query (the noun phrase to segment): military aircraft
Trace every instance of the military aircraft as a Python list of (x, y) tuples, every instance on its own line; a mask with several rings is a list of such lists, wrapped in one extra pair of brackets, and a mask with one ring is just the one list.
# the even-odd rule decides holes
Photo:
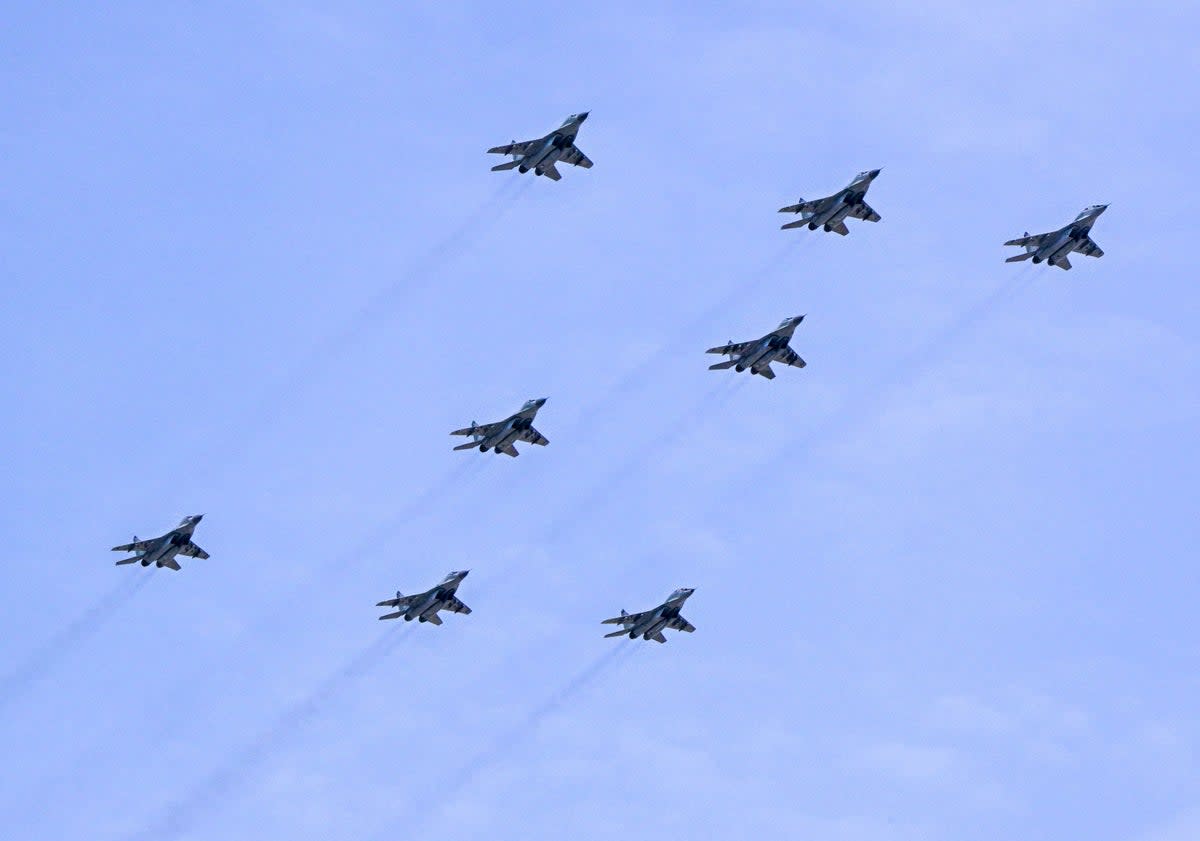
[(167, 567), (177, 571), (181, 569), (174, 557), (181, 555), (205, 560), (211, 556), (191, 540), (197, 524), (203, 519), (203, 514), (185, 516), (175, 529), (159, 537), (140, 541), (135, 535), (133, 542), (114, 547), (112, 551), (136, 553), (133, 557), (118, 560), (115, 565), (124, 565), (140, 562), (144, 567), (154, 563), (157, 568)]
[(568, 116), (557, 129), (540, 138), (524, 142), (516, 142), (488, 149), (489, 154), (513, 155), (514, 160), (492, 167), (492, 171), (501, 171), (517, 168), (520, 173), (526, 173), (532, 168), (537, 176), (543, 175), (555, 181), (561, 180), (561, 175), (555, 165), (560, 162), (588, 168), (592, 168), (593, 162), (573, 143), (582, 124), (588, 118), (588, 111)]
[(443, 620), (438, 616), (438, 612), (443, 610), (470, 615), (472, 609), (457, 598), (456, 592), (463, 579), (469, 574), (469, 570), (450, 572), (440, 584), (422, 593), (406, 596), (397, 590), (395, 598), (379, 602), (376, 606), (399, 608), (394, 612), (378, 617), (381, 621), (402, 617), (407, 621), (417, 619), (422, 623), (429, 622), (435, 625), (443, 625)]
[(452, 431), (451, 435), (472, 436), (471, 442), (453, 447), (454, 451), (476, 448), (485, 453), (490, 449), (497, 453), (504, 453), (512, 457), (520, 455), (513, 445), (518, 440), (544, 446), (550, 442), (531, 425), (539, 410), (546, 403), (546, 398), (528, 400), (520, 411), (499, 422), (489, 424), (479, 425), (473, 421), (470, 427)]
[(1071, 223), (1057, 230), (1032, 236), (1027, 231), (1024, 236), (1004, 242), (1005, 246), (1021, 246), (1025, 248), (1025, 252), (1006, 259), (1006, 262), (1017, 262), (1032, 258), (1033, 263), (1038, 264), (1044, 261), (1050, 265), (1069, 271), (1072, 267), (1068, 258), (1071, 253), (1076, 252), (1096, 258), (1103, 256), (1104, 252), (1090, 237), (1090, 230), (1099, 216), (1107, 209), (1107, 205), (1093, 205), (1083, 210)]
[(806, 367), (806, 362), (788, 345), (795, 329), (804, 319), (802, 315), (784, 319), (776, 329), (759, 339), (740, 343), (729, 342), (725, 345), (708, 349), (707, 353), (731, 356), (729, 360), (708, 366), (710, 370), (724, 370), (732, 367), (738, 372), (749, 370), (768, 379), (774, 379), (776, 375), (769, 365), (774, 361), (800, 368)]
[(620, 616), (605, 620), (601, 624), (621, 624), (623, 629), (605, 635), (605, 639), (626, 635), (632, 640), (640, 636), (645, 640), (653, 640), (662, 644), (667, 641), (662, 632), (665, 627), (690, 633), (695, 631), (695, 627), (680, 615), (681, 606), (694, 592), (694, 588), (681, 588), (674, 591), (663, 604), (648, 611), (633, 614), (629, 614), (622, 610)]
[(798, 213), (803, 216), (800, 220), (782, 225), (783, 230), (806, 226), (810, 231), (822, 227), (825, 232), (835, 232), (845, 237), (849, 232), (844, 220), (849, 217), (877, 223), (881, 218), (877, 212), (864, 202), (864, 197), (873, 181), (880, 173), (880, 168), (859, 173), (845, 188), (830, 196), (812, 201), (800, 200), (797, 204), (779, 209), (780, 213)]

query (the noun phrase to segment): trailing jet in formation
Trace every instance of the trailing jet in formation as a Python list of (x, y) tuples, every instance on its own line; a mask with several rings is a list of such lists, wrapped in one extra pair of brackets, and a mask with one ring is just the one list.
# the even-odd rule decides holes
[(123, 565), (141, 562), (144, 567), (154, 563), (157, 568), (167, 567), (177, 571), (181, 569), (175, 558), (179, 555), (201, 559), (206, 559), (211, 556), (191, 540), (197, 524), (203, 519), (203, 514), (186, 516), (175, 529), (159, 537), (140, 541), (135, 535), (132, 543), (113, 547), (112, 551), (136, 553), (133, 557), (118, 560), (115, 565)]
[(588, 168), (594, 164), (574, 143), (582, 123), (588, 118), (588, 111), (568, 116), (560, 127), (541, 138), (523, 142), (515, 142), (489, 149), (490, 154), (512, 155), (515, 160), (492, 167), (492, 171), (501, 171), (516, 168), (521, 174), (533, 169), (536, 175), (549, 177), (556, 182), (562, 178), (555, 165), (560, 162)]
[(546, 403), (546, 398), (528, 400), (520, 411), (499, 422), (489, 424), (479, 425), (473, 421), (470, 427), (452, 431), (451, 435), (472, 436), (471, 442), (454, 447), (454, 451), (476, 448), (485, 453), (490, 449), (514, 457), (520, 455), (513, 445), (517, 440), (544, 446), (550, 443), (532, 424), (539, 410)]
[(1006, 259), (1006, 262), (1017, 262), (1032, 258), (1032, 262), (1036, 264), (1043, 262), (1067, 270), (1073, 268), (1068, 258), (1071, 253), (1077, 252), (1087, 256), (1099, 258), (1105, 253), (1090, 237), (1090, 230), (1099, 216), (1107, 209), (1107, 205), (1093, 205), (1083, 210), (1071, 223), (1057, 230), (1032, 236), (1027, 231), (1024, 236), (1007, 241), (1005, 246), (1021, 246), (1025, 248), (1025, 252)]
[(395, 598), (382, 601), (376, 605), (380, 607), (396, 607), (396, 611), (379, 617), (380, 621), (403, 617), (407, 622), (417, 618), (422, 623), (427, 622), (437, 625), (443, 624), (443, 620), (438, 616), (438, 612), (443, 610), (456, 613), (469, 614), (473, 611), (457, 597), (456, 592), (463, 579), (469, 574), (469, 570), (450, 572), (440, 584), (420, 594), (405, 596), (398, 591)]
[(810, 231), (822, 227), (825, 232), (835, 232), (845, 237), (849, 232), (844, 220), (849, 217), (877, 223), (881, 218), (877, 212), (864, 202), (864, 198), (873, 181), (880, 173), (880, 168), (859, 173), (845, 188), (830, 196), (812, 201), (800, 200), (797, 204), (779, 209), (780, 213), (798, 213), (802, 215), (802, 219), (780, 226), (784, 230), (806, 226)]
[(623, 629), (604, 635), (609, 638), (627, 635), (631, 640), (640, 636), (645, 640), (653, 640), (662, 644), (667, 641), (662, 632), (665, 627), (690, 633), (695, 631), (695, 627), (680, 615), (682, 604), (694, 593), (694, 588), (680, 588), (673, 592), (663, 604), (646, 612), (629, 614), (622, 610), (620, 616), (605, 620), (601, 624), (621, 624)]
[(799, 368), (806, 368), (806, 362), (790, 347), (789, 342), (796, 328), (805, 319), (803, 315), (784, 319), (777, 328), (759, 339), (740, 343), (729, 342), (725, 345), (708, 349), (707, 353), (731, 356), (729, 360), (709, 366), (709, 370), (724, 370), (732, 367), (738, 372), (749, 370), (768, 379), (774, 379), (776, 375), (770, 366), (773, 361)]

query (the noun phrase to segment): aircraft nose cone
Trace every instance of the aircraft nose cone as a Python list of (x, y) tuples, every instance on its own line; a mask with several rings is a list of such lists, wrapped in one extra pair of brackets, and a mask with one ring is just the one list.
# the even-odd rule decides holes
[(580, 123), (588, 118), (590, 112), (581, 112), (578, 116)]
[(870, 171), (870, 176), (873, 178), (877, 177), (881, 172), (881, 169), (875, 169)]
[(197, 522), (201, 521), (204, 517), (206, 515), (202, 514), (195, 514), (197, 515), (193, 515), (193, 519), (196, 523)]
[(538, 406), (544, 405), (546, 401), (547, 403), (547, 398), (539, 398), (535, 401)]

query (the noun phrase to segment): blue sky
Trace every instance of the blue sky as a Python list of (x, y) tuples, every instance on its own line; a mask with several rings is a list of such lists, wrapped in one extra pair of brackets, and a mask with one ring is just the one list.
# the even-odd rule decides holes
[[(821, 837), (832, 841), (1179, 840), (1200, 836), (1195, 546), (1200, 299), (1195, 286), (1197, 13), (1170, 3), (870, 3), (800, 9), (790, 3), (502, 8), (473, 3), (314, 5), (265, 2), (11, 9), (3, 38), (0, 147), (6, 505), (0, 509), (7, 609), (0, 620), (0, 816), (15, 838), (321, 839), (403, 833), (544, 837)], [(488, 146), (538, 135), (579, 110), (592, 111), (578, 143), (597, 164), (554, 183), (489, 172)], [(856, 172), (880, 165), (870, 201), (884, 218), (843, 238), (779, 230), (778, 207), (837, 189)], [(1055, 227), (1099, 202), (1112, 204), (1093, 232), (1107, 256), (1064, 271), (1003, 264), (1005, 238)], [(808, 313), (793, 342), (810, 366), (767, 382), (707, 371), (706, 346), (756, 336), (796, 313)], [(549, 397), (537, 424), (552, 442), (510, 461), (451, 452), (450, 428), (502, 417), (536, 396)], [(394, 591), (425, 588), (456, 567), (473, 569), (461, 592), (474, 614), (386, 635), (371, 606)], [(196, 538), (213, 556), (176, 574), (114, 568), (108, 546), (164, 530), (190, 512), (207, 513)], [(615, 655), (600, 619), (655, 604), (679, 585), (698, 588), (686, 611), (698, 632)]]

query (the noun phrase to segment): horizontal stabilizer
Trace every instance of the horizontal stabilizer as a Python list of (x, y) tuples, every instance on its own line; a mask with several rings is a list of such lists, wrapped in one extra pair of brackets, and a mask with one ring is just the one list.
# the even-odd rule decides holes
[(650, 638), (659, 643), (666, 643), (667, 641), (664, 635), (659, 631), (652, 635)]
[(168, 558), (158, 562), (160, 566), (166, 567), (179, 572), (181, 569), (180, 565), (172, 558)]
[(768, 364), (761, 367), (753, 373), (755, 373), (769, 380), (776, 378), (776, 374), (771, 368), (769, 364)]
[(612, 638), (620, 636), (624, 636), (628, 634), (628, 631), (624, 629), (605, 634), (605, 638)]
[(461, 450), (465, 450), (479, 447), (479, 442), (473, 441), (461, 445), (455, 446), (453, 449), (457, 451)]
[(404, 611), (399, 611), (391, 613), (378, 617), (381, 620), (386, 620), (398, 618), (404, 615)]
[(718, 363), (709, 366), (709, 370), (725, 370), (737, 365), (737, 360), (729, 360)]
[(117, 561), (114, 565), (124, 565), (136, 563), (142, 560), (140, 557), (132, 557)]
[(801, 228), (807, 226), (809, 220), (804, 220), (800, 220), (785, 224), (781, 226), (781, 230)]
[(1035, 252), (1028, 251), (1023, 253), (1010, 257), (1005, 260), (1006, 263), (1010, 263), (1022, 261), (1029, 259), (1033, 256)]
[(520, 165), (521, 160), (519, 159), (497, 165), (492, 167), (490, 171), (504, 171), (513, 169)]

